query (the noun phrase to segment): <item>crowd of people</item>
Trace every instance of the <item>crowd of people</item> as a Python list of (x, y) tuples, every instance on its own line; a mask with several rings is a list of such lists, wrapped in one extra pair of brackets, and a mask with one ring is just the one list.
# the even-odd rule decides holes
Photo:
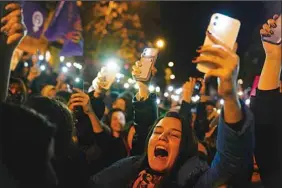
[[(43, 72), (37, 67), (38, 56), (34, 55), (30, 58), (30, 65), (18, 68), (1, 81), (1, 102), (0, 159), (0, 187), (17, 187), (44, 188), (59, 187), (63, 188), (130, 187), (136, 188), (167, 187), (194, 187), (198, 188), (219, 187), (232, 187), (245, 188), (249, 187), (282, 188), (282, 139), (280, 135), (282, 130), (281, 121), (282, 108), (281, 77), (281, 43), (277, 45), (262, 41), (266, 56), (255, 96), (251, 98), (250, 107), (238, 95), (238, 77), (240, 58), (236, 53), (237, 43), (232, 50), (211, 33), (207, 32), (207, 36), (215, 44), (201, 47), (197, 50), (199, 56), (193, 59), (191, 63), (207, 62), (217, 67), (206, 74), (204, 79), (190, 77), (182, 86), (182, 100), (177, 109), (173, 106), (161, 115), (156, 94), (149, 91), (149, 82), (136, 81), (138, 88), (137, 94), (131, 92), (115, 93), (103, 86), (110, 83), (101, 73), (97, 75), (95, 86), (87, 92), (68, 83), (64, 75), (54, 73), (51, 68)], [(18, 29), (14, 29), (15, 24), (21, 25), (20, 6), (13, 3), (7, 4), (10, 13), (0, 19), (4, 24), (0, 31), (5, 34), (0, 43), (11, 48), (10, 43), (17, 43), (24, 34), (23, 25)], [(208, 87), (204, 82), (211, 77), (218, 77), (217, 93), (224, 102), (221, 111), (216, 111), (217, 103), (207, 96)], [(259, 32), (263, 36), (273, 36), (272, 28), (276, 27), (277, 14), (265, 23)], [(196, 103), (192, 100), (195, 90), (195, 85), (200, 82), (202, 86), (199, 93), (200, 99)], [(141, 74), (140, 62), (136, 62), (132, 69), (132, 78)], [(5, 90), (6, 80), (10, 80), (7, 92)], [(158, 71), (153, 68), (151, 77)]]

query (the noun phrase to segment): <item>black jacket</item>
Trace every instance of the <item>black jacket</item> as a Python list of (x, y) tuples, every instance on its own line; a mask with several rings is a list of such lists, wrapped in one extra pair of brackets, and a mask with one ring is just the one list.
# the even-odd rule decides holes
[(274, 90), (263, 91), (261, 90), (257, 90), (256, 97), (252, 98), (251, 108), (254, 114), (255, 120), (255, 130), (256, 144), (255, 153), (256, 161), (260, 170), (261, 179), (263, 183), (266, 188), (282, 188), (282, 135), (281, 137), (282, 129), (282, 95), (279, 91), (279, 89)]

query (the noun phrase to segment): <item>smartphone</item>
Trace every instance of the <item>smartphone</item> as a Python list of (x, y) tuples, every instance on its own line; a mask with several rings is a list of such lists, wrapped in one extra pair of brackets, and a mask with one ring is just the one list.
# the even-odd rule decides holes
[[(119, 71), (119, 69), (117, 65), (115, 64), (108, 64), (107, 66), (103, 67), (102, 68), (100, 72), (102, 79), (104, 79), (103, 81), (107, 82), (107, 84), (106, 85), (102, 85), (101, 87), (107, 90), (108, 90), (114, 81), (115, 81), (116, 75)], [(95, 79), (97, 79), (96, 77)]]
[(137, 76), (134, 77), (136, 81), (147, 81), (149, 80), (151, 76), (152, 68), (154, 65), (157, 59), (158, 53), (158, 49), (154, 48), (145, 48), (142, 54), (141, 53), (141, 57), (140, 61), (141, 65), (140, 70), (141, 68), (141, 74)]
[[(241, 24), (239, 20), (232, 18), (222, 14), (216, 13), (214, 14), (213, 14), (210, 20), (207, 30), (208, 31), (218, 38), (230, 48), (233, 49), (234, 46), (238, 36)], [(217, 68), (215, 67), (209, 63), (202, 62), (197, 65), (197, 69), (202, 73), (206, 73), (211, 69)], [(214, 43), (206, 36), (205, 40), (203, 45), (210, 45)]]
[(276, 26), (275, 28), (271, 28), (271, 29), (273, 32), (274, 33), (270, 36), (262, 36), (262, 40), (270, 43), (278, 45), (281, 44), (281, 13), (280, 15), (276, 21)]
[(77, 77), (77, 79), (76, 77), (73, 83), (73, 88), (77, 88), (83, 91), (84, 91), (84, 80), (80, 78)]
[(201, 81), (196, 81), (194, 88), (193, 95), (193, 96), (198, 95), (199, 95), (202, 85)]

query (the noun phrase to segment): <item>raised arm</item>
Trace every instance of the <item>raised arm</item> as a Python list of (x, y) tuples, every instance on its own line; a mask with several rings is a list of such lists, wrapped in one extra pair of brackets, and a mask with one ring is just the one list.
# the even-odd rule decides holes
[[(282, 175), (282, 159), (281, 161), (282, 150), (281, 143), (282, 145), (281, 134), (282, 128), (281, 124), (282, 104), (282, 93), (280, 93), (278, 88), (281, 71), (281, 44), (277, 45), (262, 41), (263, 45), (266, 54), (266, 58), (260, 78), (257, 92), (255, 97), (252, 99), (251, 108), (254, 114), (255, 120), (255, 132), (256, 142), (255, 155), (262, 181), (265, 187), (281, 187), (282, 183), (281, 173)], [(269, 19), (266, 24), (264, 24), (260, 32), (262, 36), (268, 35), (270, 36), (274, 33), (269, 31), (275, 26), (275, 19)], [(277, 16), (273, 17), (277, 19)]]
[(235, 50), (230, 49), (221, 42), (214, 36), (207, 32), (208, 37), (214, 42), (214, 45), (208, 46), (203, 46), (198, 52), (203, 54), (194, 60), (195, 63), (208, 62), (218, 67), (209, 71), (205, 76), (205, 78), (212, 76), (218, 77), (220, 81), (218, 88), (218, 93), (224, 100), (223, 112), (221, 113), (218, 130), (217, 147), (217, 152), (210, 169), (200, 178), (196, 187), (215, 187), (231, 181), (236, 184), (238, 181), (240, 187), (247, 186), (249, 178), (251, 177), (252, 166), (253, 140), (253, 120), (252, 115), (246, 107), (240, 102), (236, 92), (237, 90), (237, 79), (239, 67), (239, 58), (235, 51)]
[[(277, 89), (280, 85), (280, 78), (282, 61), (281, 56), (281, 41), (280, 44), (272, 44), (268, 42), (262, 41), (265, 52), (266, 57), (263, 68), (261, 73), (259, 82), (258, 87), (259, 90), (270, 90)], [(278, 15), (274, 15), (273, 19), (269, 19), (266, 24), (264, 24), (262, 29), (260, 30), (260, 34), (263, 36), (270, 36), (274, 33), (270, 30), (275, 27), (276, 27), (276, 21), (278, 17)], [(280, 34), (281, 36), (281, 32), (280, 30)]]
[[(148, 87), (149, 82), (137, 82), (139, 88), (138, 92), (134, 98), (133, 101), (133, 106), (134, 114), (133, 118), (134, 122), (134, 127), (136, 132), (133, 139), (132, 144), (131, 156), (132, 155), (139, 155), (143, 154), (145, 146), (145, 141), (147, 137), (150, 127), (153, 125), (157, 118), (158, 113), (156, 99), (156, 95), (154, 94), (150, 94)], [(132, 71), (133, 76), (134, 76), (141, 73), (139, 67), (138, 69), (139, 65), (140, 62), (136, 62), (136, 64), (133, 68), (133, 73)], [(156, 69), (153, 69), (152, 73), (153, 75), (156, 73)]]

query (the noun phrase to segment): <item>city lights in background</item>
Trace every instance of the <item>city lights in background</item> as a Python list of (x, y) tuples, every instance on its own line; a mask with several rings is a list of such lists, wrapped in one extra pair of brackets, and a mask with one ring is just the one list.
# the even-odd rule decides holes
[(72, 63), (68, 62), (67, 61), (66, 66), (70, 68), (72, 65)]
[(169, 95), (166, 91), (164, 94), (164, 97), (168, 97)]
[(173, 67), (174, 65), (174, 63), (173, 62), (169, 62), (168, 65), (169, 67)]
[(65, 58), (64, 56), (60, 56), (60, 62), (64, 62)]
[(63, 73), (67, 73), (68, 72), (68, 68), (64, 66), (63, 65), (62, 70)]
[(75, 67), (78, 69), (82, 69), (82, 65), (78, 63), (74, 62), (73, 65)]
[(177, 95), (171, 95), (171, 99), (175, 101), (179, 101), (180, 99), (181, 98)]
[(26, 62), (24, 62), (24, 67), (28, 67), (29, 64)]
[(154, 92), (155, 91), (155, 87), (153, 85), (149, 85), (149, 90), (150, 92)]
[(116, 75), (117, 80), (118, 79), (124, 78), (124, 74), (118, 73)]
[(42, 71), (46, 70), (46, 66), (45, 65), (41, 65), (40, 68), (41, 72)]
[(129, 78), (128, 81), (129, 84), (134, 84), (135, 82), (136, 81), (131, 78)]
[(134, 86), (134, 87), (137, 91), (139, 88), (138, 84), (136, 83)]
[(172, 92), (174, 88), (172, 87), (174, 86), (169, 86), (168, 89), (169, 92)]
[(39, 57), (38, 57), (40, 61), (44, 60), (44, 56), (43, 55), (39, 55)]
[(129, 83), (124, 83), (124, 88), (128, 89), (130, 87)]
[(163, 39), (158, 39), (156, 43), (156, 46), (159, 48), (163, 48), (165, 45), (165, 43)]
[(175, 79), (175, 75), (173, 74), (171, 74), (170, 77), (170, 79), (173, 79), (171, 80)]
[(223, 105), (224, 105), (224, 100), (222, 99), (220, 99), (220, 104)]
[(180, 88), (176, 90), (175, 93), (179, 95), (180, 94), (182, 93), (182, 88)]
[(160, 87), (158, 85), (155, 89), (158, 94), (160, 91)]

